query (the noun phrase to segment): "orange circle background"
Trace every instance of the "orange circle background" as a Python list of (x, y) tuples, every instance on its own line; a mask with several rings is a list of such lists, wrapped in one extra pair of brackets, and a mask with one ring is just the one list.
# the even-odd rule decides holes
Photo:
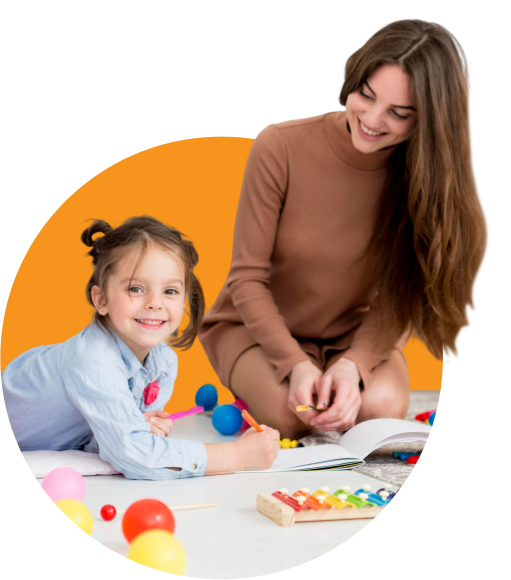
[[(177, 228), (194, 242), (200, 257), (196, 272), (204, 288), (207, 309), (212, 305), (225, 281), (230, 267), (235, 216), (245, 166), (253, 139), (216, 137), (186, 140), (160, 146), (141, 152), (114, 165), (92, 179), (71, 196), (54, 214), (37, 236), (23, 260), (13, 285), (6, 309), (2, 333), (2, 369), (19, 354), (35, 346), (62, 342), (81, 331), (91, 321), (93, 312), (85, 297), (85, 288), (92, 271), (92, 264), (80, 239), (81, 232), (89, 225), (88, 219), (103, 219), (115, 227), (131, 216), (147, 214)], [(193, 407), (196, 390), (204, 383), (211, 383), (218, 387), (220, 404), (232, 402), (234, 397), (221, 385), (197, 339), (190, 350), (179, 352), (179, 371), (173, 396), (165, 408), (170, 413)], [(435, 359), (420, 340), (411, 339), (404, 350), (408, 365), (412, 389), (438, 390), (441, 386), (442, 362)], [(183, 319), (182, 328), (189, 321)]]

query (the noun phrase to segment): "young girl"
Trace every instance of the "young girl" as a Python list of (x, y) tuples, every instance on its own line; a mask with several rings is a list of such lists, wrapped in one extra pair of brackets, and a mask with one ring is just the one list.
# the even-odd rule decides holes
[[(271, 467), (279, 447), (279, 431), (264, 427), (263, 434), (249, 428), (236, 442), (205, 444), (194, 441), (166, 438), (172, 428), (172, 422), (163, 410), (172, 393), (178, 367), (176, 353), (163, 341), (170, 338), (172, 346), (188, 348), (192, 345), (204, 312), (204, 300), (201, 285), (192, 271), (199, 258), (192, 243), (183, 239), (178, 231), (150, 217), (142, 216), (129, 219), (115, 230), (104, 221), (97, 220), (81, 234), (83, 243), (91, 248), (94, 270), (86, 289), (87, 299), (96, 309), (95, 320), (77, 335), (60, 344), (36, 347), (22, 354), (9, 364), (2, 375), (5, 402), (15, 437), (22, 451), (46, 449), (53, 450), (79, 449), (99, 452), (100, 456), (128, 478), (158, 480), (226, 473), (247, 469), (264, 469)], [(178, 339), (177, 334), (187, 301), (190, 309), (190, 323)]]

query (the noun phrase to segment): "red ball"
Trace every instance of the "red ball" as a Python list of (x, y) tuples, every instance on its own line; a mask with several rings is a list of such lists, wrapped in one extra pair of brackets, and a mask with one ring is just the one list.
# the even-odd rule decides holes
[(109, 521), (115, 518), (116, 514), (116, 508), (112, 505), (104, 505), (101, 509), (100, 514), (103, 519), (107, 521)]
[(123, 533), (127, 541), (131, 543), (134, 538), (141, 533), (147, 530), (154, 529), (162, 529), (174, 533), (175, 527), (175, 521), (172, 513), (168, 507), (158, 500), (152, 499), (144, 499), (133, 503), (126, 511), (123, 518), (122, 525)]

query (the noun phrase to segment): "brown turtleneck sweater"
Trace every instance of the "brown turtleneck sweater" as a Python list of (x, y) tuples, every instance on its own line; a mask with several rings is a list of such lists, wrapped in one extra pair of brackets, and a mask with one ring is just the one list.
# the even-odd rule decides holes
[(263, 130), (254, 142), (246, 166), (237, 214), (234, 236), (232, 266), (226, 282), (215, 303), (205, 317), (199, 333), (200, 340), (222, 383), (230, 388), (230, 376), (233, 365), (242, 352), (254, 345), (260, 345), (276, 369), (278, 382), (285, 378), (296, 364), (308, 359), (306, 351), (320, 358), (329, 350), (345, 351), (345, 357), (355, 362), (365, 385), (370, 383), (373, 368), (388, 358), (389, 353), (378, 350), (375, 329), (379, 328), (377, 311), (369, 311), (368, 300), (370, 292), (367, 259), (361, 259), (369, 243), (376, 216), (377, 205), (392, 148), (365, 155), (353, 147), (344, 112), (336, 112), (311, 118), (272, 125)]

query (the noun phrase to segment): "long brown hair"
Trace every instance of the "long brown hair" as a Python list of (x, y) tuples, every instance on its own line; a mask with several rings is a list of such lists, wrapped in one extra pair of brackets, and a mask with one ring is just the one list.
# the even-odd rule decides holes
[[(180, 232), (174, 228), (166, 225), (154, 218), (147, 216), (131, 217), (115, 229), (103, 220), (96, 220), (81, 234), (81, 241), (87, 246), (93, 248), (87, 253), (92, 257), (94, 270), (86, 288), (87, 301), (94, 307), (91, 295), (92, 286), (98, 285), (105, 293), (108, 279), (113, 272), (116, 264), (125, 254), (131, 251), (137, 251), (137, 266), (143, 258), (150, 243), (154, 243), (170, 251), (179, 257), (185, 268), (185, 289), (189, 307), (189, 324), (178, 339), (177, 337), (178, 329), (169, 341), (172, 346), (186, 349), (192, 346), (204, 314), (205, 305), (203, 291), (200, 283), (192, 270), (198, 262), (198, 255), (191, 241), (185, 240)], [(101, 322), (102, 316), (96, 311), (95, 315), (96, 321)], [(103, 236), (92, 238), (97, 233), (105, 234)]]
[(409, 329), (424, 342), (433, 355), (441, 359), (444, 346), (455, 352), (455, 339), (461, 327), (467, 325), (466, 306), (472, 304), (472, 286), (483, 256), (486, 242), (486, 228), (472, 173), (468, 113), (468, 80), (466, 56), (457, 40), (443, 26), (418, 20), (402, 20), (388, 25), (371, 37), (368, 42), (348, 59), (345, 70), (345, 80), (340, 96), (340, 103), (345, 106), (348, 95), (357, 90), (381, 65), (397, 65), (408, 74), (417, 105), (417, 124), (411, 138), (397, 146), (390, 159), (388, 175), (382, 192), (378, 216), (369, 249), (377, 296), (375, 306), (380, 308), (385, 318), (383, 341), (388, 348), (395, 343), (400, 335)]

